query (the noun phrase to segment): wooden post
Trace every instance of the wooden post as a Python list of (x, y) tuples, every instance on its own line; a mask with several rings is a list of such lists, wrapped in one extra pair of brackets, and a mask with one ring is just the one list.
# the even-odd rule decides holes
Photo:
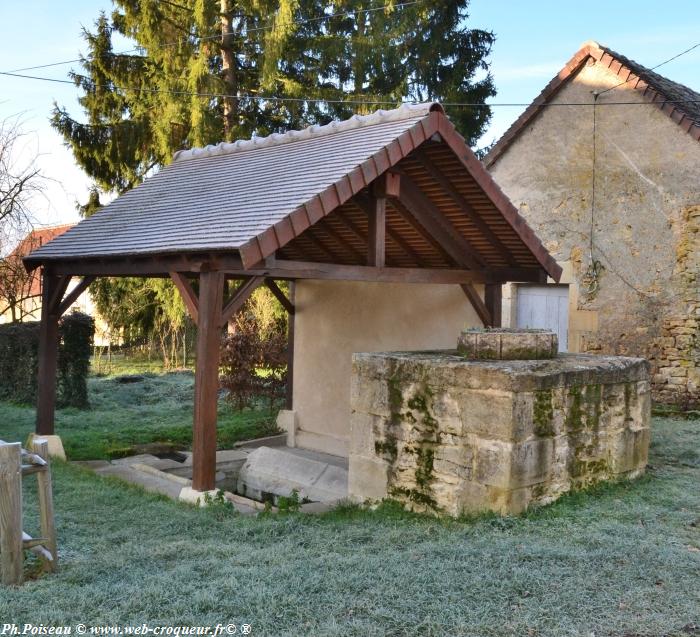
[(19, 442), (10, 444), (0, 444), (0, 573), (2, 584), (7, 585), (14, 585), (21, 584), (23, 579), (22, 489), (21, 480), (21, 446)]
[(50, 460), (48, 450), (48, 441), (44, 439), (34, 438), (33, 443), (33, 451), (41, 457), (46, 463), (46, 469), (37, 473), (38, 499), (40, 518), (41, 536), (45, 541), (45, 546), (50, 553), (52, 558), (50, 562), (45, 562), (50, 570), (55, 571), (58, 563), (57, 542), (54, 519), (54, 513), (52, 487), (52, 481), (50, 469)]
[(491, 324), (489, 327), (502, 327), (502, 283), (490, 283), (485, 285), (485, 304), (491, 316)]
[(197, 340), (197, 354), (195, 374), (194, 416), (193, 429), (193, 471), (192, 488), (199, 491), (207, 491), (215, 488), (216, 456), (217, 404), (219, 384), (218, 378), (222, 324), (224, 277), (223, 272), (200, 272), (199, 308)]
[(36, 422), (36, 433), (43, 435), (54, 435), (54, 429), (56, 394), (56, 376), (58, 349), (58, 321), (60, 317), (58, 308), (68, 282), (67, 277), (56, 277), (45, 267), (42, 273), (42, 298), (40, 332), (39, 338), (37, 399)]
[[(286, 402), (285, 406), (287, 410), (293, 410), (293, 386), (294, 364), (294, 334), (295, 312), (288, 312), (288, 326), (287, 369)], [(296, 283), (293, 281), (289, 281), (289, 300), (294, 307), (295, 302), (295, 287)]]
[(386, 198), (382, 196), (376, 196), (372, 198), (372, 207), (370, 216), (368, 220), (369, 227), (368, 246), (368, 265), (378, 267), (385, 267), (385, 247), (386, 225)]

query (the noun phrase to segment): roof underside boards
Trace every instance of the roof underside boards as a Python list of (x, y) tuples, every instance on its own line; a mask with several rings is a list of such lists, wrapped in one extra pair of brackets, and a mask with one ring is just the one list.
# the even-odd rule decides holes
[(584, 44), (515, 121), (490, 150), (484, 159), (484, 164), (489, 167), (494, 164), (510, 145), (527, 126), (574, 76), (583, 65), (590, 61), (607, 68), (619, 78), (620, 89), (635, 90), (646, 100), (653, 103), (694, 139), (700, 142), (700, 93), (662, 76), (614, 51), (595, 42), (589, 42)]
[[(420, 150), (421, 155), (464, 197), (502, 245), (501, 249), (469, 218), (451, 195), (439, 184), (435, 182), (414, 153), (397, 164), (396, 169), (418, 186), (449, 221), (469, 242), (488, 268), (506, 268), (514, 265), (535, 268), (539, 265), (535, 257), (483, 191), (479, 187), (446, 144), (428, 141)], [(361, 197), (351, 199), (287, 244), (278, 252), (283, 258), (321, 262), (340, 262), (359, 265), (367, 262), (368, 215), (361, 204)], [(429, 242), (400, 209), (399, 203), (390, 199), (387, 203), (387, 233), (386, 264), (391, 267), (424, 267), (435, 268), (456, 266), (445, 253)]]
[[(524, 268), (543, 271), (558, 280), (560, 269), (458, 134), (438, 104), (407, 106), (299, 132), (180, 153), (174, 162), (72, 229), (36, 251), (26, 260), (29, 268), (45, 263), (129, 260), (137, 258), (205, 255), (218, 252), (239, 254), (244, 270), (253, 268), (270, 255), (291, 260), (366, 266), (370, 188), (378, 177), (389, 170), (400, 173), (401, 191), (412, 190), (415, 200), (439, 221), (432, 231), (457, 242), (448, 249), (409, 214), (401, 197), (387, 200), (387, 266), (413, 268)], [(464, 258), (455, 255), (454, 245), (461, 247)]]

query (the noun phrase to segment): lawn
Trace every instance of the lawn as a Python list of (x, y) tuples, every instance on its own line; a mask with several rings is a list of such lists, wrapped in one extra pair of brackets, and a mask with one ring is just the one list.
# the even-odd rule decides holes
[[(119, 382), (125, 371), (132, 373), (138, 370), (122, 366), (118, 369), (120, 375), (88, 378), (88, 387), (91, 406), (90, 410), (58, 409), (56, 417), (56, 431), (61, 437), (69, 459), (76, 460), (111, 458), (129, 454), (132, 445), (154, 442), (169, 442), (184, 448), (191, 447), (194, 375), (191, 371), (164, 373), (147, 372), (140, 375), (144, 380), (131, 383)], [(231, 447), (234, 442), (270, 434), (276, 432), (275, 417), (276, 413), (264, 408), (239, 412), (220, 399), (219, 408), (218, 443), (221, 448)], [(13, 441), (24, 440), (34, 428), (34, 408), (0, 402), (0, 439)]]
[(210, 625), (248, 622), (256, 635), (453, 635), (650, 636), (698, 634), (700, 618), (700, 421), (656, 419), (650, 469), (647, 476), (635, 482), (604, 486), (568, 497), (553, 505), (513, 518), (482, 517), (470, 520), (440, 520), (404, 514), (388, 504), (373, 512), (350, 507), (317, 517), (291, 514), (250, 518), (215, 510), (196, 510), (62, 464), (55, 465), (55, 491), (61, 559), (60, 572), (28, 582), (21, 588), (1, 591), (0, 622), (133, 625), (141, 624)]

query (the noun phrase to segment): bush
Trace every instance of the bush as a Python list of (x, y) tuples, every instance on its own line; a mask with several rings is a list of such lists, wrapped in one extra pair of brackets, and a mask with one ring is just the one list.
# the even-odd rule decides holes
[(254, 314), (241, 312), (236, 319), (233, 328), (233, 333), (227, 336), (222, 344), (221, 369), (221, 385), (228, 393), (228, 398), (239, 410), (253, 405), (256, 399), (268, 399), (271, 405), (284, 397), (287, 378), (287, 342), (285, 324), (282, 320), (263, 331)]
[[(0, 325), (0, 399), (27, 404), (35, 404), (37, 387), (39, 337), (40, 322), (27, 322), (4, 325)], [(88, 407), (87, 382), (94, 331), (94, 322), (91, 317), (80, 313), (73, 313), (62, 318), (59, 324), (59, 349), (57, 367), (57, 404), (61, 406)]]

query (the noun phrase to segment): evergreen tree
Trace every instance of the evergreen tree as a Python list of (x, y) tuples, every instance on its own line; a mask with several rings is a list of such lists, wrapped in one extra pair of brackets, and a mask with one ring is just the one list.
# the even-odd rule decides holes
[[(121, 193), (138, 184), (151, 170), (168, 163), (179, 149), (283, 131), (395, 106), (406, 100), (482, 103), (495, 92), (486, 60), (494, 40), (493, 33), (467, 28), (467, 0), (174, 0), (115, 0), (112, 15), (100, 14), (93, 30), (83, 32), (89, 49), (82, 61), (83, 71), (70, 73), (83, 95), (79, 99), (87, 121), (81, 122), (55, 104), (52, 123), (72, 149), (77, 162), (98, 186), (80, 210), (86, 217), (100, 207), (99, 191)], [(176, 324), (184, 308), (170, 282), (150, 284), (130, 279), (113, 279), (93, 285), (98, 310), (118, 327), (131, 326), (132, 336), (146, 335), (167, 320)], [(489, 108), (446, 108), (459, 130), (472, 145), (481, 134), (490, 118)], [(134, 42), (137, 48), (128, 53), (115, 53), (114, 36)], [(167, 310), (159, 309), (164, 299)], [(285, 99), (259, 99), (274, 96)]]

